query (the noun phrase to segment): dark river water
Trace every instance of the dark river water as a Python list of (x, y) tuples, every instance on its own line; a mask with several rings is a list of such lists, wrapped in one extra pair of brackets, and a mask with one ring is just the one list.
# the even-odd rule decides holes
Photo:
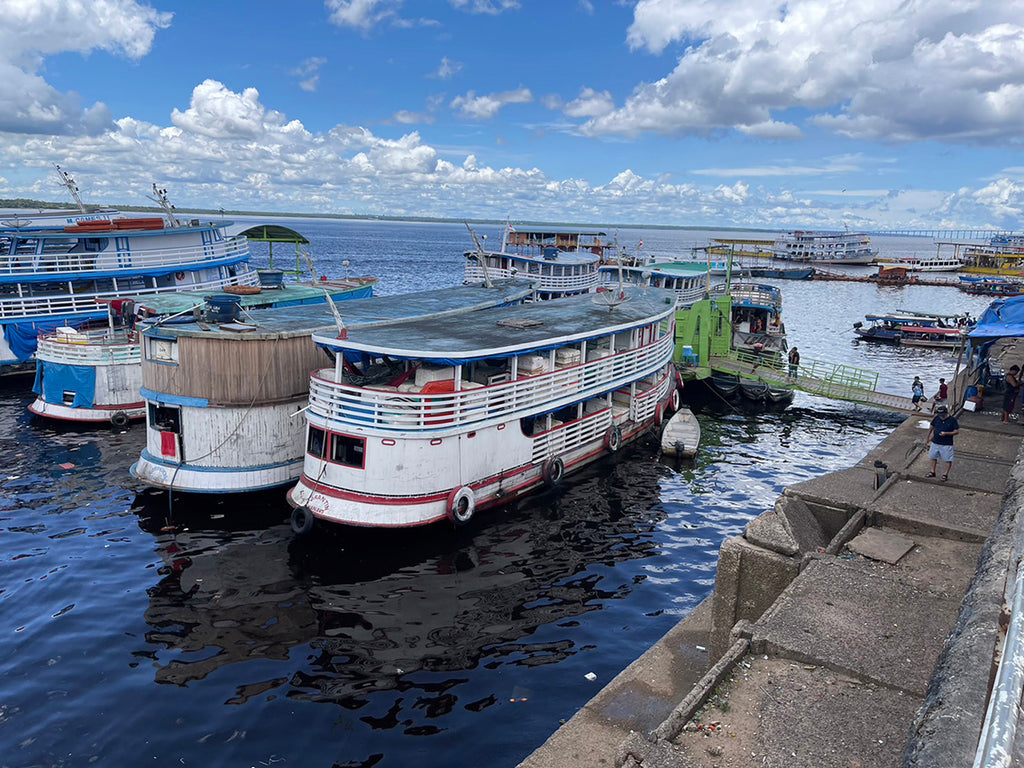
[[(657, 463), (651, 442), (640, 442), (572, 476), (558, 489), (476, 518), (470, 526), (397, 532), (337, 531), (309, 541), (292, 538), (282, 492), (217, 500), (152, 494), (127, 475), (144, 444), (143, 428), (82, 430), (54, 426), (27, 414), (29, 379), (0, 384), (0, 767), (17, 766), (513, 766), (712, 591), (719, 545), (774, 502), (785, 486), (855, 463), (900, 421), (884, 412), (802, 395), (784, 409), (758, 413), (690, 392), (704, 436), (696, 462), (677, 468)], [(980, 312), (988, 302), (948, 287), (881, 288), (862, 283), (781, 281), (788, 336), (807, 360), (818, 359), (878, 370), (884, 389), (907, 394), (914, 374), (933, 392), (939, 376), (952, 376), (956, 357), (941, 352), (871, 346), (853, 341), (852, 323), (870, 312), (907, 309)], [(462, 225), (297, 221), (293, 225), (311, 239), (317, 272), (369, 274), (383, 278), (378, 294), (393, 294), (459, 282), (468, 237)], [(705, 243), (711, 232), (623, 230), (619, 238), (630, 248), (642, 236), (645, 250), (667, 254)], [(888, 255), (932, 252), (929, 241), (875, 240)], [(274, 262), (281, 267), (295, 256), (278, 245)]]

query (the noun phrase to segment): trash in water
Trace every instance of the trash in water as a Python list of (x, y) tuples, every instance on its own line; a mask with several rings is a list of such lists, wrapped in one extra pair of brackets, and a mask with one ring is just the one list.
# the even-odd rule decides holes
[(596, 674), (592, 672), (589, 672), (583, 676), (589, 681), (593, 681), (596, 680), (597, 676)]
[(69, 462), (58, 464), (59, 468), (67, 470), (74, 468), (76, 466), (72, 463)]

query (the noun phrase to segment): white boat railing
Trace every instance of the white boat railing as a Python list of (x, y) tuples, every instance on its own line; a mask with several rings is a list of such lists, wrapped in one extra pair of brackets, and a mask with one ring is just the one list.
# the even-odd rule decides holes
[(232, 285), (251, 286), (259, 284), (259, 276), (255, 270), (246, 269), (233, 276), (197, 283), (190, 283), (159, 287), (147, 286), (135, 288), (127, 287), (118, 290), (83, 293), (65, 293), (34, 296), (0, 296), (0, 320), (33, 319), (55, 316), (96, 316), (104, 314), (108, 311), (97, 303), (133, 295), (175, 293), (185, 290), (194, 291), (219, 290)]
[(589, 414), (578, 420), (564, 425), (558, 425), (547, 431), (534, 435), (532, 447), (532, 462), (539, 463), (550, 457), (555, 456), (603, 436), (613, 421), (612, 409), (609, 407), (593, 414)]
[[(585, 292), (599, 285), (599, 277), (595, 263), (593, 271), (577, 275), (554, 275), (491, 267), (487, 267), (487, 274), (492, 279), (508, 279), (513, 277), (535, 281), (539, 283), (538, 290), (552, 292)], [(465, 281), (469, 283), (484, 282), (484, 270), (480, 267), (467, 264), (465, 271)]]
[(489, 386), (465, 384), (474, 388), (449, 393), (431, 394), (398, 391), (397, 387), (364, 387), (335, 383), (333, 368), (316, 371), (311, 377), (309, 411), (331, 422), (333, 427), (395, 431), (416, 431), (453, 429), (490, 422), (499, 423), (540, 408), (551, 410), (627, 385), (631, 382), (656, 372), (670, 360), (675, 345), (670, 323), (669, 333), (645, 346), (581, 364), (533, 376), (522, 376), (515, 381)]
[(720, 296), (728, 292), (732, 299), (734, 304), (751, 304), (777, 308), (781, 307), (781, 291), (771, 286), (753, 286), (749, 285), (733, 286), (727, 291), (725, 284), (719, 284), (711, 287), (710, 292), (711, 296)]
[[(249, 256), (248, 241), (244, 238), (231, 238), (209, 243), (191, 243), (183, 247), (144, 249), (137, 247), (125, 250), (110, 248), (100, 252), (26, 253), (18, 253), (0, 256), (0, 275), (25, 276), (45, 273), (47, 277), (67, 278), (73, 275), (80, 275), (87, 280), (93, 272), (116, 273), (127, 273), (155, 267), (181, 267), (200, 268), (212, 262), (234, 259), (244, 260)], [(97, 233), (96, 237), (113, 241), (121, 237)]]
[(59, 363), (91, 365), (113, 365), (137, 363), (141, 361), (141, 347), (136, 333), (122, 330), (108, 331), (80, 331), (75, 333), (59, 332), (39, 338), (36, 354), (37, 360)]

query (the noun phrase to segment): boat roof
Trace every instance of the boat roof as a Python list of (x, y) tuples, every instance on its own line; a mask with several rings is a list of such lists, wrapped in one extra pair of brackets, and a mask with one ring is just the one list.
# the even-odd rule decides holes
[[(87, 238), (92, 239), (130, 236), (135, 237), (144, 237), (163, 236), (223, 229), (231, 225), (232, 221), (202, 222), (194, 219), (177, 226), (152, 229), (119, 228), (112, 224), (109, 229), (85, 229), (81, 231), (67, 231), (63, 225), (50, 228), (17, 229), (0, 227), (0, 236), (11, 236), (23, 239), (52, 239), (67, 240), (79, 238)], [(139, 217), (164, 220), (161, 216)]]
[[(337, 310), (347, 328), (385, 325), (423, 315), (458, 314), (521, 300), (534, 293), (535, 283), (522, 279), (493, 280), (493, 288), (487, 288), (482, 284), (464, 285), (405, 294), (346, 300), (336, 303)], [(318, 332), (338, 334), (337, 327), (330, 306), (324, 303), (314, 305), (294, 306), (252, 310), (244, 315), (247, 322), (218, 325), (203, 323), (141, 325), (144, 334), (165, 338), (201, 337), (222, 339), (285, 338), (311, 335)]]
[(566, 235), (582, 235), (607, 236), (607, 232), (597, 229), (587, 229), (572, 227), (547, 227), (531, 226), (525, 227), (517, 225), (509, 227), (508, 231), (515, 234), (526, 235), (539, 235), (543, 236)]
[[(280, 288), (262, 289), (259, 293), (238, 295), (241, 308), (258, 307), (265, 307), (288, 303), (317, 302), (322, 301), (326, 290), (334, 299), (346, 293), (359, 290), (377, 283), (380, 279), (373, 277), (359, 277), (347, 279), (321, 281), (317, 283), (285, 283)], [(208, 296), (225, 294), (214, 290), (186, 292), (179, 291), (135, 296), (121, 296), (118, 300), (130, 299), (151, 315), (166, 316), (187, 312), (196, 307), (204, 304)]]
[(617, 291), (579, 295), (481, 311), (470, 317), (419, 317), (388, 328), (362, 328), (349, 331), (345, 339), (322, 335), (314, 335), (314, 341), (333, 350), (367, 352), (402, 359), (418, 359), (453, 364), (475, 359), (495, 358), (540, 351), (617, 332), (653, 322), (674, 313), (676, 301), (674, 292), (661, 289), (627, 287), (623, 289), (625, 300), (611, 307), (602, 297), (615, 295)]
[(224, 232), (229, 236), (236, 236), (241, 235), (254, 242), (283, 242), (301, 244), (309, 244), (309, 240), (299, 232), (279, 224), (263, 223), (255, 224), (251, 222), (245, 223), (237, 223), (231, 222)]

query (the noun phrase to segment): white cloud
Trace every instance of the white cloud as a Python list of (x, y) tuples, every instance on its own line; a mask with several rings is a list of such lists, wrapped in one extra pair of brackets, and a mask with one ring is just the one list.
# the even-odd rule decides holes
[(341, 27), (350, 27), (364, 30), (368, 30), (384, 19), (396, 17), (398, 10), (402, 5), (402, 0), (326, 0), (325, 5), (329, 13), (329, 18), (331, 22)]
[(254, 138), (263, 133), (268, 114), (259, 101), (259, 92), (254, 88), (247, 88), (241, 94), (230, 91), (220, 82), (208, 79), (194, 88), (189, 108), (183, 112), (175, 108), (171, 116), (172, 122), (183, 130), (213, 138)]
[(586, 135), (620, 134), (631, 136), (647, 131), (678, 135), (705, 135), (725, 127), (760, 138), (795, 139), (802, 135), (787, 111), (818, 112), (811, 122), (851, 138), (898, 142), (928, 139), (964, 143), (1020, 138), (1024, 112), (1024, 0), (960, 4), (870, 0), (854, 4), (839, 0), (638, 0), (626, 40), (632, 48), (658, 54), (678, 45), (678, 59), (673, 71), (658, 80), (638, 85), (620, 108), (590, 118), (581, 128)]
[(73, 0), (26, 0), (15, 2), (0, 2), (0, 118), (0, 130), (20, 132), (65, 134), (77, 132), (97, 133), (112, 127), (111, 116), (106, 106), (100, 102), (84, 107), (78, 94), (58, 92), (40, 75), (45, 57), (61, 53), (87, 54), (95, 50), (104, 50), (112, 54), (137, 59), (149, 53), (156, 30), (169, 26), (172, 16), (131, 0), (95, 0), (87, 4)]
[(406, 110), (400, 110), (395, 112), (392, 119), (396, 122), (402, 124), (433, 124), (436, 119), (434, 115), (429, 112), (413, 112)]
[(597, 117), (605, 115), (614, 110), (614, 103), (610, 92), (606, 91), (599, 92), (589, 87), (584, 87), (577, 98), (564, 106), (564, 113), (571, 117)]
[(449, 79), (462, 70), (463, 63), (449, 59), (449, 57), (444, 56), (437, 71), (429, 76), (439, 79)]
[(452, 108), (459, 110), (464, 117), (481, 120), (493, 118), (504, 105), (516, 103), (529, 103), (534, 100), (531, 91), (523, 86), (515, 90), (477, 96), (474, 91), (470, 91), (464, 95), (456, 97), (451, 103)]
[(476, 14), (482, 14), (497, 15), (502, 13), (507, 10), (512, 10), (521, 8), (519, 0), (449, 0), (450, 4), (456, 9)]
[(290, 74), (300, 78), (299, 85), (300, 89), (309, 92), (314, 92), (318, 86), (320, 74), (319, 71), (322, 66), (327, 63), (327, 59), (323, 57), (310, 57), (303, 61), (301, 65), (291, 70)]
[[(112, 130), (95, 136), (77, 135), (60, 138), (61, 155), (54, 157), (55, 137), (0, 133), (0, 175), (20, 182), (4, 186), (13, 193), (55, 200), (51, 163), (56, 159), (73, 172), (88, 202), (120, 204), (138, 202), (154, 180), (170, 188), (175, 205), (259, 210), (501, 218), (508, 213), (530, 219), (765, 227), (784, 227), (795, 223), (836, 229), (847, 219), (851, 226), (935, 227), (974, 226), (1017, 227), (1024, 208), (1024, 182), (1010, 168), (976, 188), (966, 187), (955, 191), (862, 189), (837, 194), (835, 181), (826, 192), (802, 191), (808, 174), (824, 177), (886, 164), (887, 159), (851, 155), (827, 159), (819, 166), (794, 168), (800, 173), (772, 190), (750, 182), (758, 176), (784, 175), (788, 164), (716, 172), (731, 179), (719, 184), (678, 183), (668, 176), (652, 178), (628, 168), (607, 179), (551, 177), (537, 167), (490, 166), (475, 151), (430, 145), (416, 131), (395, 137), (380, 137), (364, 127), (340, 125), (319, 134), (262, 103), (254, 87), (235, 92), (210, 79), (196, 86), (188, 108), (174, 111), (172, 124), (161, 126), (126, 116), (116, 121)], [(444, 159), (459, 154), (461, 163)]]

